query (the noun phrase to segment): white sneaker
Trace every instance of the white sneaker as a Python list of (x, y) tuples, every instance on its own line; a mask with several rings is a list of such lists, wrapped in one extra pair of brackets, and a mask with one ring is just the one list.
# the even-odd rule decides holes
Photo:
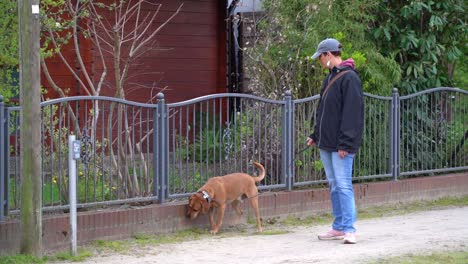
[(345, 233), (344, 238), (344, 244), (355, 244), (357, 243), (356, 234), (353, 232), (349, 233)]

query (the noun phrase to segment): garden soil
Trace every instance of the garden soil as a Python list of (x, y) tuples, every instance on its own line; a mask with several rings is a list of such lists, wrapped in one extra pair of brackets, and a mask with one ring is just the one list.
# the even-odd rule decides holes
[(330, 227), (325, 225), (304, 227), (287, 227), (287, 233), (272, 235), (255, 235), (253, 231), (251, 235), (223, 236), (222, 229), (219, 235), (206, 237), (200, 240), (187, 241), (175, 244), (147, 245), (143, 247), (135, 247), (123, 253), (107, 252), (97, 253), (94, 257), (80, 263), (118, 264), (116, 263), (133, 264), (157, 263), (166, 264), (188, 264), (192, 263), (207, 264), (242, 264), (253, 263), (257, 264), (310, 263), (366, 263), (370, 261), (377, 261), (382, 258), (411, 254), (427, 254), (443, 251), (468, 251), (468, 207), (458, 207), (412, 213), (403, 215), (363, 220), (358, 220), (356, 226), (358, 230), (358, 243), (353, 245), (345, 244), (340, 241), (319, 241), (316, 234), (325, 231)]

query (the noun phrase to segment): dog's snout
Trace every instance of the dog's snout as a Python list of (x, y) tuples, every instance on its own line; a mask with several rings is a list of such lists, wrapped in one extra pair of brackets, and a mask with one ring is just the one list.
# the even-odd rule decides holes
[(189, 216), (190, 218), (191, 219), (195, 219), (198, 215), (198, 213), (193, 213)]

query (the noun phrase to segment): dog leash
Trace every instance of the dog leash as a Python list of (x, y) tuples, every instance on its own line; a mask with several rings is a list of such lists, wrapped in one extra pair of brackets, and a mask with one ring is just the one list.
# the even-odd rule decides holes
[(297, 155), (298, 155), (302, 153), (308, 149), (309, 149), (310, 146), (308, 144), (307, 146), (303, 148), (296, 153), (294, 154)]

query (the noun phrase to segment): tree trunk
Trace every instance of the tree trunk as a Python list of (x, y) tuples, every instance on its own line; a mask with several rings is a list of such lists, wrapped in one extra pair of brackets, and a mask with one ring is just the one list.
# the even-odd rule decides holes
[(20, 41), (20, 103), (22, 110), (20, 114), (21, 178), (21, 203), (20, 207), (21, 225), (20, 253), (24, 254), (33, 255), (38, 257), (42, 256), (42, 192), (41, 175), (42, 171), (41, 164), (41, 120), (40, 97), (40, 47), (39, 36), (40, 32), (39, 9), (39, 0), (26, 0), (18, 2)]

